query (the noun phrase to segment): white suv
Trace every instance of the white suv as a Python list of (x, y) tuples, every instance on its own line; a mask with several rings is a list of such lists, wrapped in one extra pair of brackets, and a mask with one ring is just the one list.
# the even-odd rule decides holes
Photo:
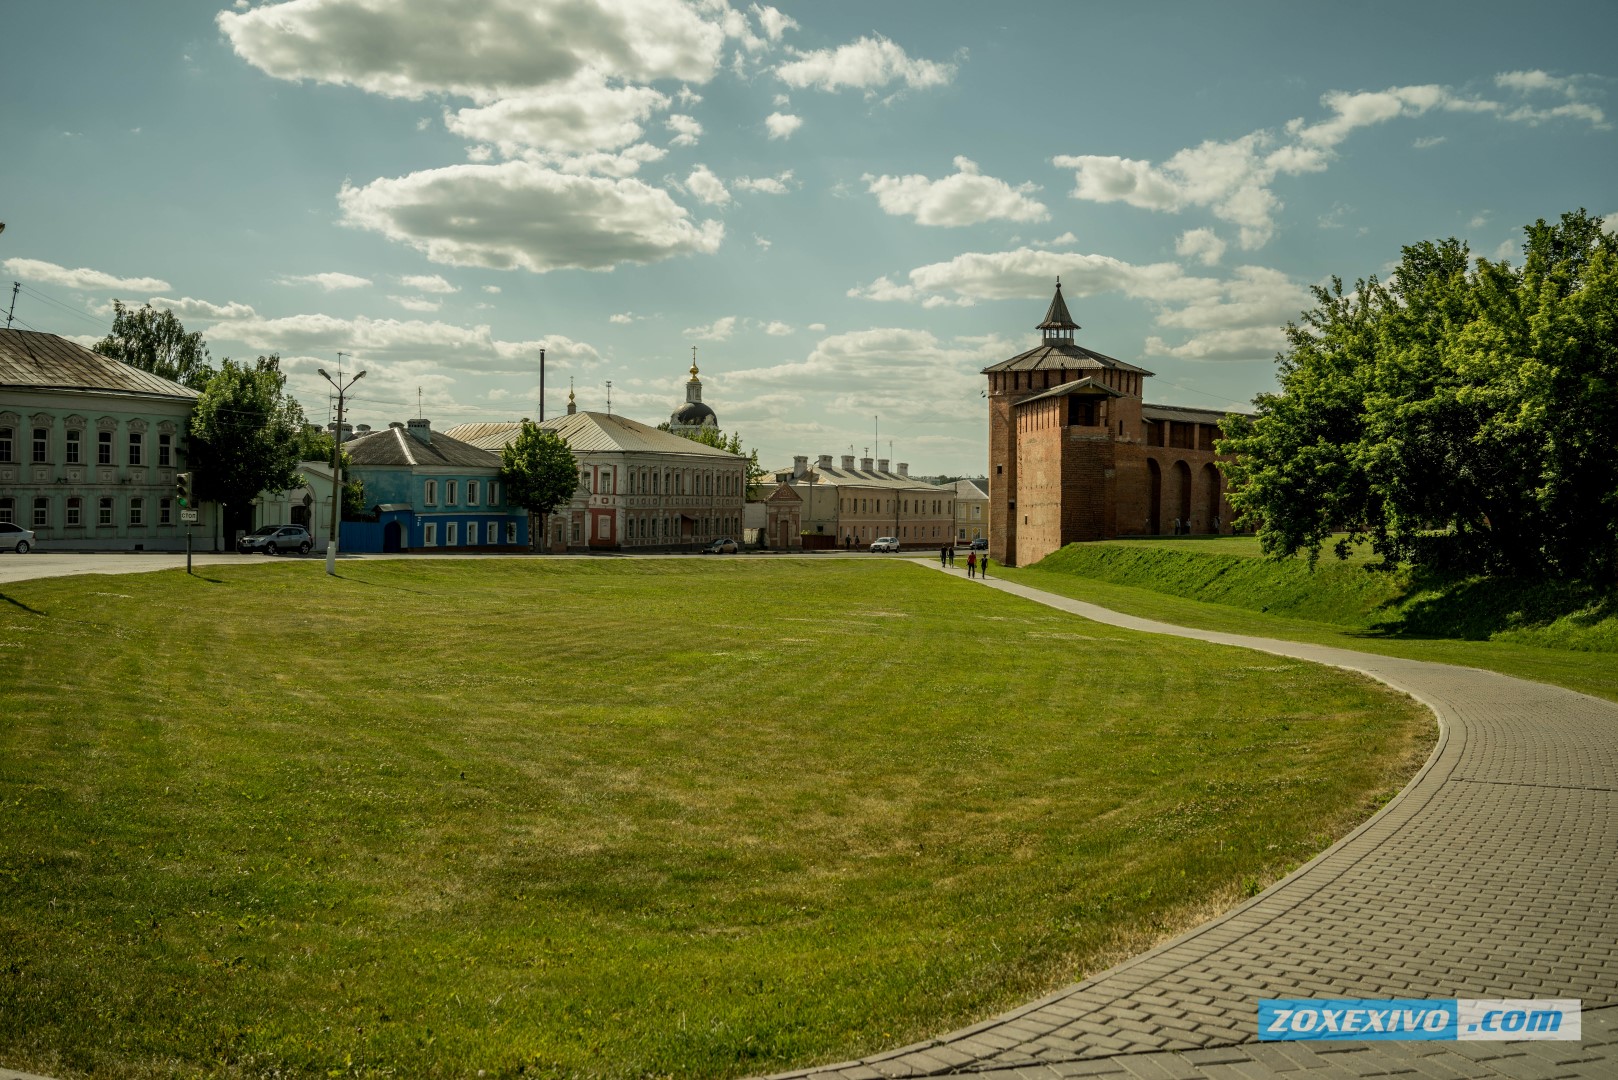
[(898, 552), (900, 549), (900, 543), (898, 539), (894, 537), (882, 537), (874, 541), (870, 547), (870, 552)]

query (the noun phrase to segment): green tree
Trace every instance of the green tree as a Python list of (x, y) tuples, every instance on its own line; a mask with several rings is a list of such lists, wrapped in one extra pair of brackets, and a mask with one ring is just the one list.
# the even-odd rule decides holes
[(1219, 449), (1237, 457), (1225, 466), (1240, 524), (1256, 527), (1266, 551), (1279, 557), (1305, 550), (1312, 560), (1335, 528), (1369, 540), (1385, 560), (1535, 576), (1550, 574), (1618, 580), (1618, 241), (1582, 210), (1527, 227), (1522, 266), (1471, 257), (1460, 241), (1423, 242), (1406, 247), (1387, 284), (1365, 279), (1346, 295), (1340, 282), (1315, 292), (1318, 306), (1286, 329), (1288, 349), (1280, 358), (1281, 392), (1257, 397), (1258, 416), (1228, 418)]
[(191, 418), (189, 458), (198, 498), (222, 504), (221, 526), (228, 535), (251, 526), (251, 501), (265, 490), (281, 491), (298, 483), (299, 434), (305, 423), (300, 405), (284, 392), (285, 376), (279, 371), (279, 356), (260, 356), (255, 363), (236, 363), (226, 358), (217, 374), (205, 385)]
[(564, 437), (525, 418), (516, 437), (501, 449), (501, 476), (509, 501), (527, 510), (530, 516), (529, 529), (530, 547), (537, 547), (546, 527), (546, 519), (556, 508), (572, 498), (580, 483), (579, 466)]
[(178, 318), (169, 309), (155, 310), (148, 304), (139, 309), (131, 309), (114, 300), (115, 314), (111, 333), (93, 346), (93, 351), (200, 391), (215, 374), (201, 332), (187, 332)]
[[(299, 462), (321, 461), (329, 464), (333, 458), (334, 439), (331, 434), (310, 423), (303, 423), (297, 437), (297, 458)], [(341, 455), (341, 466), (344, 474), (342, 520), (362, 520), (368, 512), (363, 478), (354, 476), (351, 471), (351, 462), (345, 445)], [(308, 484), (306, 477), (302, 482)]]
[(674, 432), (670, 423), (666, 421), (658, 425), (660, 429), (708, 446), (713, 447), (744, 458), (746, 462), (746, 499), (755, 499), (758, 495), (765, 472), (759, 464), (757, 449), (745, 449), (739, 434), (725, 435), (720, 429), (704, 427), (693, 430)]

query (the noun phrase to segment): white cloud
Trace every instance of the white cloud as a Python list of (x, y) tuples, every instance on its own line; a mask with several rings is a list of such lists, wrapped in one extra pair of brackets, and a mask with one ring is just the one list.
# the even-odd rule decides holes
[[(1281, 133), (1262, 129), (1229, 141), (1210, 140), (1179, 151), (1160, 164), (1108, 155), (1061, 155), (1052, 164), (1075, 170), (1074, 198), (1098, 202), (1120, 202), (1155, 211), (1177, 213), (1191, 207), (1205, 207), (1217, 218), (1238, 226), (1241, 247), (1251, 250), (1265, 245), (1274, 231), (1274, 216), (1283, 206), (1270, 187), (1278, 176), (1324, 171), (1336, 157), (1338, 148), (1354, 131), (1402, 117), (1418, 117), (1434, 111), (1492, 115), (1506, 121), (1537, 124), (1554, 119), (1581, 119), (1597, 127), (1606, 127), (1601, 110), (1586, 102), (1572, 101), (1545, 110), (1526, 106), (1511, 110), (1498, 101), (1459, 94), (1447, 87), (1429, 84), (1393, 87), (1383, 91), (1327, 92), (1320, 100), (1330, 115), (1312, 124), (1300, 117), (1287, 123)], [(1508, 73), (1503, 79), (1522, 81), (1523, 73)]]
[(735, 190), (777, 195), (787, 194), (794, 181), (794, 170), (787, 170), (774, 177), (766, 177), (754, 178), (746, 176), (737, 177), (731, 184)]
[(440, 275), (405, 275), (398, 278), (399, 283), (420, 292), (440, 294), (452, 294), (460, 291), (458, 287), (453, 285)]
[(1200, 228), (1184, 232), (1176, 241), (1176, 253), (1186, 258), (1198, 258), (1206, 266), (1217, 265), (1226, 250), (1226, 244), (1212, 229)]
[(468, 161), (476, 163), (486, 162), (492, 160), (495, 154), (493, 146), (482, 144), (467, 147), (465, 152)]
[(340, 272), (324, 272), (309, 275), (285, 276), (277, 279), (278, 283), (286, 285), (313, 284), (328, 292), (371, 286), (372, 280), (367, 278)]
[(537, 164), (547, 165), (558, 172), (573, 175), (606, 175), (620, 178), (635, 175), (642, 165), (660, 160), (668, 154), (665, 149), (641, 142), (616, 153), (598, 152), (575, 156), (547, 155), (524, 155)]
[(911, 89), (922, 89), (949, 84), (956, 72), (956, 65), (909, 57), (902, 47), (882, 36), (862, 38), (834, 49), (796, 52), (796, 59), (776, 67), (776, 76), (793, 88), (810, 87), (826, 91), (835, 91), (845, 88), (872, 90), (900, 80)]
[(825, 323), (809, 323), (806, 329), (813, 332), (823, 332), (826, 328)]
[(467, 138), (497, 146), (504, 157), (516, 157), (531, 149), (570, 154), (617, 149), (638, 141), (644, 133), (643, 123), (655, 112), (669, 107), (670, 98), (645, 86), (609, 86), (598, 71), (582, 71), (567, 83), (543, 87), (482, 106), (445, 113), (445, 124), (449, 131)]
[(488, 391), (487, 396), (488, 400), (495, 401), (505, 400), (510, 397), (510, 391), (505, 388), (495, 388)]
[(628, 312), (616, 313), (609, 317), (609, 322), (614, 324), (627, 325), (632, 323), (643, 317)]
[(750, 10), (758, 21), (766, 38), (772, 43), (779, 43), (787, 30), (799, 29), (799, 24), (793, 19), (772, 6), (754, 3), (750, 6)]
[(671, 131), (676, 132), (676, 136), (669, 143), (674, 146), (688, 146), (695, 145), (703, 132), (703, 126), (691, 116), (683, 114), (673, 114), (666, 119), (665, 126)]
[(784, 140), (789, 138), (802, 126), (803, 121), (800, 116), (778, 112), (772, 112), (765, 120), (769, 140)]
[(501, 287), (496, 285), (485, 285), (481, 287), (483, 291), (490, 294), (500, 294), (502, 291)]
[(720, 221), (697, 223), (663, 191), (634, 179), (568, 175), (531, 162), (515, 161), (494, 165), (458, 165), (372, 181), (361, 188), (345, 184), (338, 197), (345, 224), (375, 231), (423, 251), (430, 260), (445, 264), (543, 272), (564, 268), (603, 270), (623, 262), (648, 263), (683, 254), (716, 252), (725, 232)]
[(727, 316), (715, 320), (714, 322), (705, 326), (686, 328), (682, 333), (688, 337), (700, 340), (723, 341), (732, 336), (738, 321), (737, 316)]
[(1542, 70), (1503, 72), (1496, 75), (1494, 81), (1497, 86), (1524, 94), (1533, 92), (1546, 91), (1568, 94), (1573, 93), (1573, 85), (1571, 80), (1550, 75)]
[(1618, 236), (1618, 209), (1602, 216), (1602, 231), (1608, 235)]
[(1269, 361), (1285, 347), (1285, 335), (1279, 327), (1251, 327), (1247, 328), (1214, 330), (1199, 334), (1178, 345), (1170, 345), (1157, 336), (1147, 336), (1143, 351), (1149, 356), (1162, 356), (1195, 361)]
[(780, 321), (770, 321), (763, 324), (762, 328), (767, 335), (772, 336), (787, 336), (793, 334), (795, 331), (791, 325)]
[(1217, 292), (1205, 293), (1187, 301), (1180, 307), (1164, 311), (1156, 320), (1159, 325), (1194, 330), (1222, 330), (1238, 328), (1274, 328), (1299, 317), (1300, 312), (1315, 305), (1311, 294), (1281, 271), (1259, 266), (1240, 266), (1233, 271), (1234, 276), (1217, 283)]
[(394, 295), (389, 295), (388, 299), (403, 308), (410, 311), (427, 313), (439, 311), (441, 307), (441, 301), (419, 296), (413, 297)]
[(753, 237), (755, 244), (765, 251), (768, 251), (772, 245), (772, 241), (754, 232)]
[(935, 181), (921, 175), (872, 177), (869, 173), (862, 178), (885, 212), (891, 215), (914, 217), (919, 224), (950, 227), (965, 226), (998, 219), (1025, 222), (1045, 221), (1050, 217), (1048, 209), (1030, 195), (1040, 189), (1032, 183), (1025, 183), (1014, 188), (1005, 181), (982, 175), (976, 163), (963, 156), (954, 158), (957, 173)]
[(1441, 144), (1447, 141), (1447, 136), (1423, 136), (1416, 139), (1412, 144), (1413, 148), (1418, 150), (1427, 149)]
[(706, 204), (718, 206), (731, 202), (731, 197), (723, 182), (704, 164), (698, 164), (684, 182), (684, 188), (694, 196)]
[(791, 100), (789, 95), (783, 93), (774, 95), (772, 105), (778, 109), (790, 107)]
[(968, 252), (945, 262), (924, 265), (908, 272), (908, 283), (896, 283), (885, 277), (863, 288), (849, 290), (852, 297), (878, 300), (967, 305), (988, 299), (1047, 299), (1058, 276), (1069, 298), (1119, 290), (1130, 296), (1162, 302), (1187, 301), (1217, 292), (1216, 280), (1189, 277), (1177, 263), (1135, 265), (1108, 256), (1022, 248), (1009, 251), (986, 253)]
[(90, 268), (67, 268), (46, 261), (23, 258), (9, 258), (3, 263), (8, 273), (27, 280), (84, 290), (128, 290), (138, 292), (166, 291), (172, 287), (162, 279), (146, 277), (120, 277)]
[(152, 297), (147, 302), (154, 308), (166, 308), (182, 321), (198, 319), (205, 320), (231, 319), (252, 317), (257, 313), (250, 305), (234, 302), (219, 305), (189, 297), (176, 300), (162, 297)]
[(240, 13), (220, 12), (215, 20), (239, 57), (275, 78), (349, 85), (390, 97), (417, 99), (436, 93), (456, 94), (482, 103), (569, 81), (586, 69), (637, 84), (670, 78), (700, 84), (711, 79), (720, 60), (726, 34), (721, 19), (678, 0), (460, 0), (452, 6), (433, 0), (292, 0)]

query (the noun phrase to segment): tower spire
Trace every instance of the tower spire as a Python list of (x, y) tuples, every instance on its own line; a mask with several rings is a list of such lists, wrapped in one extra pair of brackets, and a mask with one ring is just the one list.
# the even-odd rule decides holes
[(1036, 327), (1043, 332), (1044, 341), (1048, 343), (1062, 342), (1071, 343), (1073, 338), (1073, 331), (1081, 328), (1073, 319), (1063, 297), (1059, 275), (1056, 280), (1055, 292), (1044, 321)]

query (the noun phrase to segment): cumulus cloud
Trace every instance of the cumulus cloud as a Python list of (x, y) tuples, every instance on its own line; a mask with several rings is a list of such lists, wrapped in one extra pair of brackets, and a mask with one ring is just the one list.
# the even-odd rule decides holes
[(731, 197), (723, 182), (705, 165), (699, 163), (682, 184), (688, 192), (706, 204), (718, 206), (731, 202)]
[(525, 155), (526, 159), (568, 175), (603, 175), (623, 178), (634, 175), (643, 165), (660, 160), (668, 154), (665, 149), (640, 142), (616, 153), (601, 152), (572, 156), (539, 154)]
[(8, 258), (4, 264), (7, 272), (21, 279), (88, 291), (127, 290), (142, 292), (166, 291), (172, 287), (162, 279), (147, 277), (120, 277), (90, 268), (68, 268), (46, 261), (23, 258)]
[(957, 173), (934, 181), (920, 174), (875, 177), (867, 173), (862, 179), (889, 215), (914, 217), (919, 224), (952, 227), (971, 225), (997, 219), (1024, 222), (1044, 221), (1050, 217), (1048, 209), (1031, 195), (1040, 189), (1030, 182), (1014, 187), (1002, 180), (983, 175), (974, 161), (959, 155), (954, 160)]
[(441, 294), (452, 294), (460, 291), (458, 287), (453, 285), (440, 275), (405, 275), (398, 278), (399, 283), (419, 292)]
[(713, 78), (727, 35), (714, 4), (704, 10), (676, 0), (460, 0), (452, 6), (433, 0), (290, 0), (238, 13), (226, 11), (215, 16), (219, 28), (242, 59), (275, 78), (352, 86), (389, 97), (420, 99), (435, 92), (459, 95), (482, 103), (568, 82), (587, 69), (635, 84), (670, 79), (702, 84)]
[(481, 287), (483, 291), (490, 294), (499, 294), (502, 290), (500, 286), (494, 285), (485, 285)]
[(1212, 229), (1200, 228), (1184, 232), (1176, 241), (1176, 253), (1184, 257), (1199, 259), (1206, 266), (1217, 265), (1226, 250), (1226, 244)]
[(338, 197), (345, 225), (372, 230), (413, 247), (442, 264), (544, 272), (565, 268), (603, 270), (624, 262), (648, 263), (679, 255), (717, 252), (724, 236), (722, 222), (697, 222), (664, 191), (634, 179), (571, 175), (525, 160), (491, 165), (464, 164), (376, 180), (359, 188), (345, 184)]
[(756, 178), (745, 176), (738, 177), (731, 183), (734, 190), (776, 195), (786, 194), (794, 181), (794, 170), (787, 170), (774, 177), (762, 177)]
[(687, 328), (682, 332), (688, 337), (700, 340), (721, 341), (725, 340), (732, 336), (738, 321), (737, 316), (726, 316), (704, 326)]
[(324, 272), (309, 275), (285, 276), (277, 279), (278, 283), (285, 285), (310, 284), (318, 286), (324, 291), (329, 292), (371, 286), (371, 279), (341, 272)]
[(799, 24), (793, 19), (772, 6), (753, 3), (749, 9), (758, 21), (765, 36), (773, 44), (781, 41), (786, 31), (800, 28)]
[(913, 90), (946, 85), (952, 80), (957, 70), (955, 65), (910, 57), (903, 48), (885, 37), (863, 37), (834, 49), (796, 52), (796, 58), (778, 66), (775, 73), (780, 80), (795, 88), (813, 88), (829, 92), (851, 88), (871, 91), (899, 81)]
[(531, 149), (567, 154), (578, 154), (616, 149), (637, 142), (644, 133), (644, 124), (653, 113), (669, 107), (669, 97), (644, 85), (610, 86), (598, 71), (583, 71), (565, 84), (538, 88), (482, 106), (444, 113), (447, 130), (463, 137), (496, 146), (506, 158), (516, 157)]
[(1250, 328), (1214, 330), (1196, 335), (1181, 344), (1173, 345), (1156, 336), (1147, 336), (1143, 351), (1149, 356), (1162, 356), (1195, 361), (1269, 361), (1285, 347), (1285, 335), (1279, 327), (1250, 327)]
[(703, 127), (695, 118), (684, 114), (672, 114), (665, 122), (665, 127), (677, 134), (669, 143), (674, 146), (690, 146), (696, 144), (703, 132)]
[(166, 308), (183, 321), (245, 318), (254, 316), (257, 312), (249, 305), (233, 302), (220, 305), (189, 297), (170, 299), (162, 297), (153, 297), (147, 301), (153, 308)]
[(610, 323), (622, 325), (628, 325), (643, 317), (638, 316), (630, 312), (614, 313), (609, 318)]
[(763, 332), (770, 336), (787, 336), (793, 334), (795, 331), (791, 325), (780, 321), (768, 321), (762, 325)]
[(770, 114), (765, 120), (765, 124), (768, 134), (768, 138), (772, 140), (784, 140), (790, 138), (803, 124), (802, 118), (796, 115), (782, 113), (778, 111)]
[(388, 299), (406, 310), (425, 313), (437, 312), (442, 306), (440, 301), (420, 296), (415, 297), (395, 295), (389, 295)]
[[(1327, 92), (1320, 100), (1329, 115), (1312, 123), (1301, 117), (1288, 122), (1280, 133), (1263, 129), (1229, 141), (1209, 140), (1176, 153), (1161, 163), (1106, 155), (1061, 155), (1052, 159), (1055, 166), (1074, 169), (1075, 185), (1071, 197), (1096, 202), (1122, 202), (1149, 210), (1177, 213), (1191, 207), (1206, 207), (1216, 218), (1238, 226), (1240, 246), (1250, 250), (1263, 246), (1273, 234), (1275, 214), (1283, 205), (1270, 188), (1276, 177), (1323, 171), (1335, 160), (1338, 148), (1355, 130), (1437, 111), (1491, 115), (1505, 121), (1537, 124), (1556, 119), (1583, 120), (1596, 127), (1606, 127), (1603, 112), (1586, 101), (1570, 100), (1548, 109), (1524, 105), (1513, 109), (1498, 101), (1462, 94), (1444, 86), (1428, 84), (1393, 87), (1383, 91)], [(1561, 84), (1542, 73), (1507, 73), (1499, 77), (1509, 89), (1562, 89)]]

